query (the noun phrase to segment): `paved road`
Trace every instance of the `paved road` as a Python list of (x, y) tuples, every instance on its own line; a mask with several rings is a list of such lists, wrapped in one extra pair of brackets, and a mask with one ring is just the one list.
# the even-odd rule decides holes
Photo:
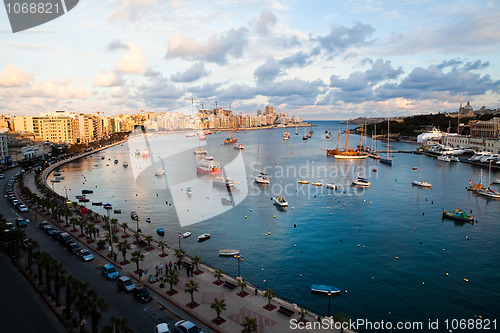
[[(66, 330), (42, 299), (20, 272), (3, 250), (0, 249), (0, 267), (2, 267), (0, 277), (0, 298), (3, 304), (0, 313), (0, 320), (3, 332), (52, 332), (56, 333), (61, 332), (66, 332)], [(5, 188), (8, 178), (18, 170), (11, 170), (4, 173), (6, 178), (0, 180), (0, 189), (1, 193), (0, 206), (0, 210), (3, 216), (9, 220), (17, 218), (16, 213), (4, 196)], [(27, 320), (27, 314), (29, 314), (29, 320)]]

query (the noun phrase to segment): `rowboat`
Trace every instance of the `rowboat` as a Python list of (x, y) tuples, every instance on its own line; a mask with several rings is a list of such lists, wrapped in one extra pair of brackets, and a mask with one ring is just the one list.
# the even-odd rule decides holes
[(327, 293), (333, 294), (340, 293), (341, 290), (335, 287), (326, 285), (316, 284), (312, 284), (311, 287), (311, 291), (323, 293)]
[(191, 236), (191, 232), (185, 232), (182, 234), (183, 238), (187, 238), (187, 237)]
[(233, 249), (223, 249), (219, 250), (219, 256), (232, 256), (237, 255), (241, 252), (239, 250)]
[(198, 236), (198, 242), (200, 242), (204, 241), (208, 239), (210, 239), (211, 235), (207, 233), (203, 233), (205, 234), (200, 234), (202, 235)]

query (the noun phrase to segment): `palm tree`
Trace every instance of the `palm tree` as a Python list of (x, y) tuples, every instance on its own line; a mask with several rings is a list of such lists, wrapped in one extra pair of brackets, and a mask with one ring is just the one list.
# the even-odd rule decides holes
[(183, 258), (186, 254), (185, 250), (181, 249), (177, 249), (179, 250), (175, 250), (175, 256), (179, 259), (177, 260), (182, 260)]
[(160, 241), (158, 244), (159, 247), (161, 248), (162, 252), (161, 256), (164, 257), (165, 255), (164, 251), (167, 245), (167, 243), (163, 241)]
[(128, 322), (128, 318), (122, 318), (114, 316), (113, 315), (110, 319), (110, 323), (103, 328), (101, 332), (102, 333), (131, 333), (134, 331), (131, 329), (127, 326)]
[(118, 219), (114, 218), (113, 217), (110, 221), (110, 225), (111, 224), (113, 228), (115, 233), (118, 231), (117, 228), (118, 223)]
[(136, 273), (139, 274), (141, 273), (141, 271), (139, 267), (139, 262), (144, 261), (145, 256), (139, 251), (134, 251), (133, 253), (132, 251), (132, 256), (131, 261), (135, 263), (136, 263), (137, 267)]
[(223, 281), (219, 280), (221, 279), (223, 275), (223, 271), (221, 269), (217, 269), (216, 271), (215, 269), (214, 275), (217, 280), (217, 283), (219, 284)]
[(105, 248), (106, 240), (102, 239), (101, 238), (98, 242), (97, 240), (97, 248), (99, 249), (103, 249)]
[(113, 244), (118, 242), (118, 238), (117, 236), (113, 234), (111, 230), (110, 229), (108, 234), (106, 234), (105, 239), (109, 244), (109, 245), (111, 248), (111, 256), (114, 257), (114, 249)]
[(216, 298), (214, 298), (212, 305), (211, 303), (211, 308), (215, 310), (217, 314), (217, 318), (214, 320), (219, 322), (223, 320), (220, 316), (220, 313), (224, 310), (226, 310), (226, 306), (224, 298), (220, 300)]
[(122, 223), (121, 226), (122, 227), (124, 232), (124, 236), (128, 237), (126, 233), (126, 232), (128, 228), (128, 224), (126, 223)]
[(78, 223), (79, 219), (75, 217), (72, 217), (70, 220), (71, 223), (73, 227), (73, 230), (76, 230), (76, 226)]
[(88, 223), (86, 227), (85, 231), (88, 237), (89, 236), (92, 240), (92, 236), (94, 236), (94, 239), (98, 228), (92, 223)]
[(343, 332), (344, 330), (344, 325), (341, 325), (345, 322), (349, 322), (349, 321), (351, 317), (352, 316), (348, 315), (346, 316), (343, 312), (339, 311), (334, 317), (334, 322), (336, 322), (340, 323), (340, 331)]
[(88, 222), (87, 221), (85, 218), (81, 218), (79, 219), (78, 220), (77, 224), (81, 229), (81, 235), (85, 235), (84, 230), (84, 229)]
[(307, 310), (303, 309), (305, 308), (300, 307), (299, 309), (299, 313), (300, 319), (299, 317), (299, 322), (304, 322), (304, 319), (307, 314), (308, 314)]
[(198, 268), (198, 266), (201, 262), (201, 257), (196, 255), (197, 256), (194, 256), (192, 260), (192, 264), (195, 265), (196, 269), (197, 274), (198, 273), (200, 272)]
[(128, 250), (131, 250), (131, 245), (127, 240), (121, 241), (123, 242), (118, 243), (118, 249), (123, 255), (124, 262), (126, 262), (126, 254)]
[(54, 261), (52, 264), (52, 269), (54, 280), (54, 287), (56, 303), (56, 307), (57, 307), (61, 306), (59, 296), (60, 298), (60, 289), (65, 283), (65, 275), (67, 271), (65, 270), (63, 265), (58, 261)]
[(64, 216), (65, 216), (65, 220), (66, 224), (65, 226), (69, 226), (68, 222), (68, 218), (72, 215), (72, 211), (70, 207), (66, 205), (65, 205), (62, 210), (61, 210)]
[[(89, 315), (89, 305), (90, 305), (88, 300), (87, 295), (89, 287), (89, 283), (88, 282), (84, 284), (80, 282), (77, 289), (76, 288), (77, 298), (78, 300), (75, 305), (78, 315), (79, 322), (81, 323), (85, 316)], [(85, 329), (84, 330), (84, 325), (80, 325), (80, 333), (84, 333)]]
[(92, 324), (92, 333), (98, 333), (98, 326), (99, 322), (102, 317), (101, 312), (108, 310), (110, 308), (106, 301), (98, 295), (96, 291), (90, 290), (88, 293), (88, 299)]
[(141, 233), (137, 232), (135, 232), (133, 236), (135, 239), (136, 244), (139, 240), (141, 236)]
[(242, 325), (244, 328), (242, 332), (243, 333), (253, 333), (258, 331), (257, 321), (256, 318), (250, 318), (247, 316), (245, 316), (244, 323), (243, 321)]
[(147, 241), (148, 247), (149, 248), (151, 247), (150, 244), (153, 239), (153, 236), (149, 235), (146, 235), (145, 238), (146, 243)]
[(274, 297), (276, 296), (275, 292), (269, 288), (265, 291), (264, 296), (265, 297), (267, 297), (269, 302), (267, 306), (266, 304), (266, 307), (271, 308), (272, 306), (271, 302)]
[(77, 296), (77, 290), (81, 282), (75, 278), (71, 275), (65, 279), (65, 287), (66, 303), (65, 301), (67, 318), (71, 318), (71, 308), (74, 301), (76, 300)]
[(170, 285), (170, 288), (169, 293), (171, 293), (171, 295), (174, 291), (173, 286), (177, 285), (179, 282), (179, 272), (171, 269), (172, 270), (168, 270), (165, 276), (166, 280)]
[(43, 269), (45, 266), (49, 256), (47, 252), (43, 251), (41, 252), (37, 252), (35, 255), (35, 261), (34, 261), (37, 266), (37, 271), (39, 282), (39, 286), (43, 285), (42, 284), (43, 278)]
[(188, 304), (193, 306), (197, 304), (198, 303), (194, 302), (194, 295), (193, 297), (194, 292), (198, 292), (199, 291), (198, 289), (199, 285), (192, 280), (190, 280), (185, 286), (185, 292), (189, 293), (191, 296), (191, 302)]
[(27, 238), (29, 239), (25, 242), (24, 243), (24, 249), (26, 249), (28, 256), (28, 261), (29, 271), (30, 275), (32, 273), (33, 257), (33, 250), (36, 249), (40, 250), (40, 246), (34, 239), (30, 238)]
[(237, 280), (237, 285), (242, 288), (241, 289), (240, 296), (244, 296), (248, 293), (244, 292), (244, 288), (247, 287), (248, 283), (244, 278), (240, 278), (238, 279)]
[(55, 261), (55, 259), (49, 255), (47, 253), (47, 257), (45, 261), (45, 276), (47, 291), (47, 292), (50, 296), (51, 290), (52, 280), (54, 276), (52, 272), (52, 268)]

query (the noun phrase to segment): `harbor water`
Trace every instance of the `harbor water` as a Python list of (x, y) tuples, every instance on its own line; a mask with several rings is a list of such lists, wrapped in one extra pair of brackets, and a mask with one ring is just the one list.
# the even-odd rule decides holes
[[(323, 316), (327, 313), (328, 295), (310, 292), (311, 284), (323, 284), (338, 287), (342, 292), (331, 297), (331, 313), (341, 311), (355, 319), (423, 322), (424, 332), (429, 320), (468, 319), (480, 316), (494, 320), (500, 311), (500, 201), (488, 200), (465, 189), (470, 179), (477, 181), (480, 168), (462, 163), (441, 162), (430, 156), (393, 152), (393, 166), (388, 166), (373, 159), (341, 161), (327, 156), (325, 150), (336, 147), (338, 129), (343, 132), (346, 127), (338, 122), (313, 122), (311, 139), (303, 140), (304, 128), (287, 128), (291, 139), (282, 141), (284, 128), (241, 131), (233, 135), (245, 146), (243, 151), (221, 143), (229, 133), (206, 135), (206, 141), (199, 141), (197, 136), (187, 138), (185, 133), (164, 135), (148, 133), (130, 138), (130, 142), (118, 145), (64, 166), (61, 174), (66, 179), (52, 185), (57, 192), (73, 200), (84, 189), (90, 189), (88, 208), (105, 215), (104, 207), (92, 206), (91, 202), (110, 203), (124, 214), (108, 213), (133, 230), (137, 228), (174, 248), (181, 246), (190, 256), (199, 255), (204, 262), (236, 277), (239, 263), (233, 258), (217, 256), (220, 249), (238, 249), (244, 259), (240, 264), (241, 276), (261, 289), (270, 287), (280, 297)], [(228, 193), (225, 188), (213, 189), (210, 176), (197, 174), (193, 148), (204, 147), (214, 159), (227, 167), (223, 174), (234, 178), (237, 190)], [(471, 211), (478, 223), (462, 224), (441, 219), (443, 209)], [(365, 189), (352, 187), (349, 181), (358, 174), (369, 179), (371, 186)], [(258, 169), (266, 170), (271, 180), (271, 185), (257, 185), (253, 180)], [(413, 151), (418, 147), (413, 143), (391, 142), (391, 149)], [(274, 195), (282, 195), (289, 203), (288, 208), (278, 209), (271, 200)], [(432, 183), (432, 189), (413, 187), (410, 182), (418, 179), (420, 171), (420, 179)], [(310, 184), (315, 181), (339, 185), (338, 191)], [(361, 141), (358, 135), (350, 135), (349, 146), (354, 147)], [(197, 235), (211, 233), (211, 239), (198, 244)], [(130, 217), (130, 211), (136, 211), (140, 218), (138, 225)], [(387, 150), (385, 141), (377, 141), (378, 150)], [(193, 234), (188, 239), (177, 236), (187, 231)], [(222, 197), (232, 201), (232, 205), (221, 205)], [(165, 176), (154, 176), (157, 169), (165, 170)], [(164, 228), (165, 234), (162, 238), (154, 230)], [(364, 145), (376, 147), (367, 137)], [(331, 131), (331, 138), (325, 139), (325, 130)], [(346, 137), (341, 135), (340, 147), (344, 145)], [(298, 180), (308, 180), (309, 184), (298, 184)], [(192, 194), (186, 194), (186, 187), (192, 187)], [(489, 179), (485, 169), (483, 180)], [(360, 327), (358, 331), (374, 331)], [(492, 178), (500, 178), (498, 171)]]

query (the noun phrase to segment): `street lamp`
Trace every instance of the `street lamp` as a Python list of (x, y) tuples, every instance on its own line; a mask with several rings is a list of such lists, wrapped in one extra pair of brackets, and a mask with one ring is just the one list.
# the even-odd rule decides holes
[(65, 186), (66, 198), (67, 200), (68, 198), (68, 190)]
[(179, 251), (181, 248), (181, 233), (178, 233), (179, 241)]
[(328, 307), (327, 316), (330, 317), (331, 315), (330, 306), (330, 302), (332, 293), (330, 290), (328, 293)]
[(136, 222), (136, 232), (140, 232), (139, 229), (139, 218), (135, 218)]
[(239, 255), (234, 255), (234, 258), (237, 260), (238, 264), (238, 273), (237, 277), (240, 277), (240, 261), (242, 261), (245, 259), (243, 258), (238, 254)]

